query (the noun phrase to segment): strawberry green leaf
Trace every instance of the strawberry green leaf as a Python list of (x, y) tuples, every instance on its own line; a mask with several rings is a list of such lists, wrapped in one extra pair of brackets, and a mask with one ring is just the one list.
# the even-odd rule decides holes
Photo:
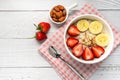
[(36, 27), (36, 31), (37, 30), (43, 31), (42, 30), (41, 26), (37, 26), (36, 24), (32, 24)]

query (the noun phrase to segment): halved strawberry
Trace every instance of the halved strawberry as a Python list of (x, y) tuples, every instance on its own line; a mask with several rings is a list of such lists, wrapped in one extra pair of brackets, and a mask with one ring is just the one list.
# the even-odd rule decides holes
[(104, 54), (105, 51), (104, 48), (103, 48), (99, 46), (93, 46), (92, 49), (92, 51), (95, 57), (98, 58), (103, 54)]
[(94, 58), (94, 56), (90, 48), (88, 47), (86, 47), (83, 53), (82, 58), (85, 60), (93, 60)]
[(68, 30), (69, 31), (67, 31), (70, 36), (76, 36), (80, 34), (80, 32), (76, 26), (75, 25), (71, 25)]
[(79, 43), (80, 44), (75, 45), (72, 50), (72, 52), (74, 55), (75, 56), (79, 58), (82, 54), (83, 52), (83, 45)]
[(77, 44), (78, 44), (79, 40), (71, 37), (67, 38), (67, 41), (66, 42), (68, 47), (72, 48), (73, 47)]

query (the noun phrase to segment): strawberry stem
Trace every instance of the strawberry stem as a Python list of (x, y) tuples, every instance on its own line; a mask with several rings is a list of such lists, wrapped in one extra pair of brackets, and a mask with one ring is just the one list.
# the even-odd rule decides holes
[(31, 37), (25, 38), (13, 38), (16, 39), (33, 39), (37, 37), (35, 36)]
[(42, 31), (42, 28), (41, 27), (36, 25), (37, 24), (33, 24), (36, 28), (36, 30), (38, 30)]
[(37, 28), (38, 26), (36, 24), (32, 24)]

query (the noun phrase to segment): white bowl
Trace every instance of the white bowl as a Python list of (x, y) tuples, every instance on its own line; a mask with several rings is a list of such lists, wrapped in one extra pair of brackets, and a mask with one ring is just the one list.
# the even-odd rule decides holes
[[(58, 5), (55, 5), (49, 10), (49, 18), (54, 24), (63, 24), (67, 19), (68, 18), (68, 9), (66, 7), (62, 5), (65, 9), (66, 10), (66, 17), (65, 17), (65, 20), (61, 22), (57, 22), (55, 21), (51, 18), (50, 13), (53, 10), (53, 8)], [(59, 5), (59, 4), (58, 4)], [(61, 5), (61, 4), (60, 5)]]
[[(70, 10), (77, 6), (77, 3), (73, 3), (75, 4), (70, 5), (72, 6), (66, 7), (63, 5), (61, 5), (65, 8), (66, 12), (66, 15), (65, 20), (61, 22), (57, 22), (52, 19), (50, 15), (50, 13), (53, 9), (55, 6), (58, 6), (56, 5), (54, 5), (49, 11), (49, 17), (52, 22), (56, 24), (64, 24), (62, 23), (66, 22), (67, 18), (68, 18), (69, 12)], [(57, 4), (60, 5), (62, 4)]]
[[(64, 34), (64, 44), (67, 51), (73, 59), (77, 60), (79, 62), (87, 64), (92, 64), (97, 63), (102, 61), (106, 58), (107, 58), (109, 54), (110, 54), (113, 47), (114, 39), (112, 30), (108, 23), (103, 19), (100, 17), (96, 15), (90, 14), (83, 14), (85, 15), (81, 15), (76, 17), (69, 22), (69, 23), (66, 27)], [(75, 57), (72, 53), (68, 47), (66, 43), (66, 38), (68, 34), (67, 35), (67, 31), (70, 25), (75, 23), (76, 22), (81, 19), (84, 19), (82, 18), (87, 19), (93, 20), (97, 20), (101, 22), (102, 22), (104, 27), (103, 26), (103, 31), (107, 34), (108, 34), (110, 39), (109, 42), (108, 46), (105, 48), (105, 52), (100, 58), (96, 58), (93, 60), (86, 61), (80, 58)]]

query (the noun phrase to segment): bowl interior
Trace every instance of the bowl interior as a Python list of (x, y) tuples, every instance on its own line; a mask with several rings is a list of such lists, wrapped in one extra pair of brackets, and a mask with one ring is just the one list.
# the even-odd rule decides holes
[[(84, 15), (78, 16), (71, 20), (69, 24), (67, 26), (65, 30), (64, 37), (64, 43), (66, 48), (68, 52), (72, 57), (73, 58), (78, 61), (86, 64), (91, 64), (99, 62), (105, 59), (110, 53), (113, 47), (114, 37), (113, 38), (113, 33), (110, 27), (106, 21), (99, 17), (95, 15), (90, 14), (86, 14)], [(67, 46), (66, 44), (66, 40), (68, 36), (67, 31), (67, 30), (69, 27), (69, 26), (73, 24), (79, 20), (81, 19), (87, 19), (100, 21), (103, 25), (104, 27), (103, 28), (103, 32), (107, 34), (108, 34), (109, 38), (109, 43), (107, 47), (105, 49), (105, 53), (99, 58), (95, 58), (94, 60), (86, 61), (80, 58), (75, 57)]]

